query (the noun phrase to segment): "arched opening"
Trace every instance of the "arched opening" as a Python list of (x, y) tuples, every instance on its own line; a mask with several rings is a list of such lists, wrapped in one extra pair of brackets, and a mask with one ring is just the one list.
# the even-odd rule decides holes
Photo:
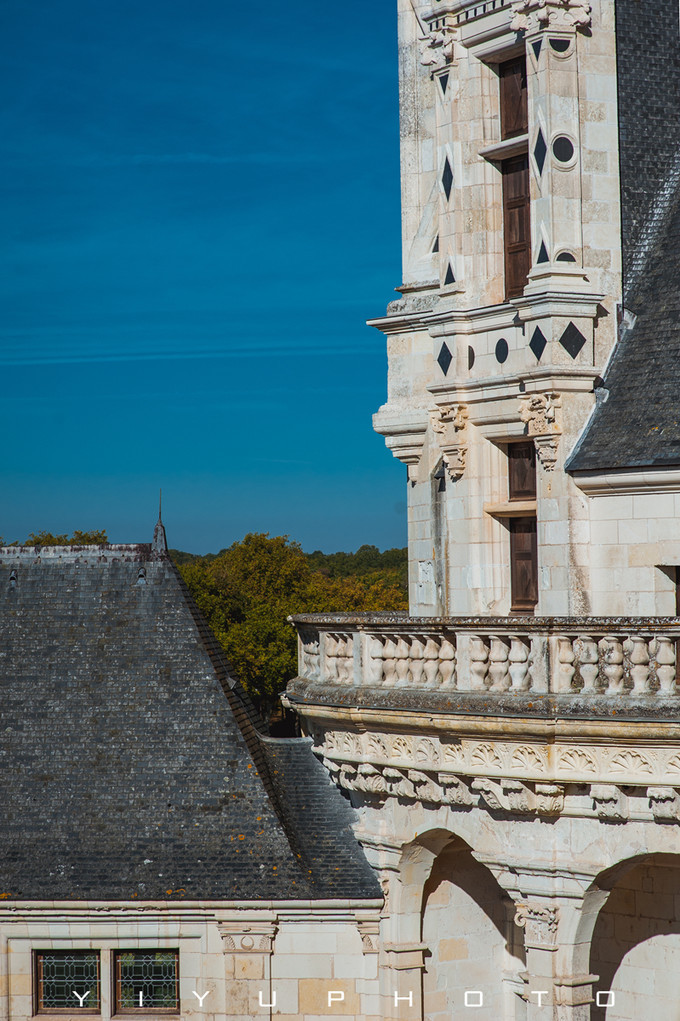
[(484, 1010), (475, 1012), (475, 1017), (520, 1021), (525, 1015), (525, 1003), (516, 995), (520, 988), (519, 973), (524, 967), (523, 932), (514, 924), (514, 905), (487, 868), (475, 860), (468, 845), (460, 838), (452, 837), (437, 855), (423, 889), (422, 910), (422, 941), (428, 946), (423, 977), (423, 1016), (430, 1021), (448, 1021), (465, 1013), (467, 991), (469, 1007), (484, 1006)]
[(638, 1021), (642, 1018), (652, 1018), (656, 1021), (677, 1021), (680, 995), (680, 855), (654, 854), (621, 863), (597, 879), (598, 888), (612, 891), (597, 917), (591, 942), (590, 971), (599, 977), (594, 987), (600, 999), (591, 1008), (591, 1021)]

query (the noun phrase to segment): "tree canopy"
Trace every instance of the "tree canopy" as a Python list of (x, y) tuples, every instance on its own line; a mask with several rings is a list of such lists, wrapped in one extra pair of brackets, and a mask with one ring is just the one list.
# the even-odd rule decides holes
[(45, 531), (37, 533), (30, 533), (27, 539), (22, 543), (15, 541), (8, 543), (0, 536), (0, 546), (49, 546), (66, 545), (73, 546), (106, 544), (108, 540), (106, 530), (85, 531), (75, 530), (71, 536), (67, 534), (55, 534)]
[(187, 558), (171, 551), (183, 577), (225, 651), (234, 670), (265, 716), (269, 714), (277, 703), (279, 694), (297, 670), (296, 634), (287, 620), (289, 615), (307, 612), (344, 612), (406, 609), (408, 605), (405, 577), (406, 550), (392, 550), (382, 555), (375, 547), (364, 546), (355, 554), (305, 554), (299, 544), (285, 537), (253, 532), (216, 556)]

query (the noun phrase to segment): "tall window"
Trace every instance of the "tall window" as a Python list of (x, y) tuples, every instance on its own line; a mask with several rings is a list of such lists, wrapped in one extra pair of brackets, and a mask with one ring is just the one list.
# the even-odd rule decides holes
[[(510, 517), (511, 612), (522, 613), (533, 613), (538, 597), (537, 519), (535, 512)], [(532, 440), (508, 444), (509, 502), (536, 501), (536, 471), (535, 448)]]
[[(527, 151), (519, 155), (515, 153), (502, 161), (504, 245), (505, 261), (505, 299), (522, 295), (531, 266), (530, 213), (528, 150), (527, 141)], [(525, 56), (501, 63), (499, 67), (501, 135), (502, 141), (526, 135), (528, 131), (527, 82)]]
[(37, 1013), (63, 1014), (88, 1013), (98, 1013), (100, 1009), (100, 955), (98, 951), (70, 951), (39, 951), (35, 953), (36, 1002), (35, 1007)]

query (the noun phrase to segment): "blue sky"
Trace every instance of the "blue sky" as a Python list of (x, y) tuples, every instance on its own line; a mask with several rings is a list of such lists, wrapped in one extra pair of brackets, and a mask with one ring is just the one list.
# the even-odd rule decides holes
[(0, 255), (2, 389), (0, 430), (5, 444), (0, 529), (6, 540), (23, 539), (30, 531), (106, 528), (112, 541), (149, 540), (161, 487), (170, 545), (198, 553), (220, 549), (252, 530), (291, 534), (307, 550), (406, 545), (405, 471), (371, 429), (370, 415), (386, 400), (385, 339), (363, 321), (382, 313), (400, 279), (396, 16), (393, 3), (373, 9), (355, 0), (337, 6), (302, 0), (292, 5), (241, 6), (227, 0), (0, 0), (4, 58), (0, 76), (0, 190), (6, 243)]

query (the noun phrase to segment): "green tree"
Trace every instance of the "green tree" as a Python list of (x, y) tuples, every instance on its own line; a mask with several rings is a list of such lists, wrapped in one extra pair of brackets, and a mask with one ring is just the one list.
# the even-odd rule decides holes
[[(317, 555), (306, 556), (299, 544), (286, 537), (252, 533), (213, 558), (196, 558), (178, 563), (179, 570), (225, 651), (234, 670), (263, 714), (267, 717), (278, 703), (278, 696), (297, 669), (296, 634), (286, 618), (295, 613), (374, 610), (399, 610), (407, 608), (407, 599), (396, 570), (382, 570), (372, 552), (355, 566), (366, 569), (366, 575), (342, 573), (333, 577), (321, 567)], [(381, 556), (375, 547), (365, 547), (370, 551)], [(355, 556), (336, 553), (335, 557)]]
[(22, 544), (16, 541), (6, 544), (4, 539), (0, 536), (0, 546), (7, 545), (18, 546), (44, 546), (67, 545), (73, 546), (88, 545), (99, 545), (108, 543), (106, 530), (99, 530), (87, 531), (75, 530), (70, 537), (66, 534), (55, 534), (45, 531), (37, 533), (30, 533), (27, 539)]

